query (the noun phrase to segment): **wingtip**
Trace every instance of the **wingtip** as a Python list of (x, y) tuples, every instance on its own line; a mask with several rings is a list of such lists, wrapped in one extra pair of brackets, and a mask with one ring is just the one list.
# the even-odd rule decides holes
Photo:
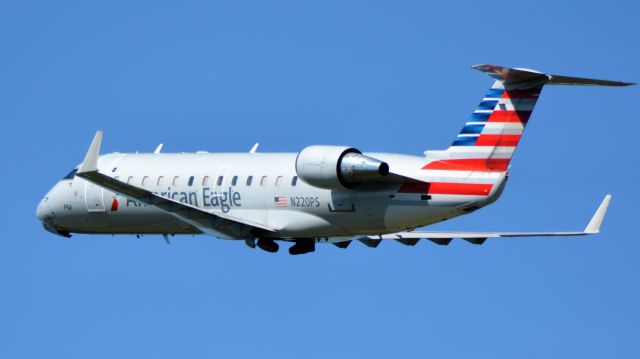
[(610, 202), (612, 197), (610, 194), (607, 194), (601, 203), (588, 224), (584, 231), (587, 234), (595, 234), (600, 232), (600, 228), (605, 216)]
[(160, 154), (163, 147), (163, 143), (160, 143), (154, 151), (154, 154)]
[(83, 161), (78, 170), (78, 173), (83, 173), (97, 171), (97, 166), (98, 158), (100, 154), (100, 150), (102, 139), (103, 134), (101, 130), (98, 130), (96, 133)]

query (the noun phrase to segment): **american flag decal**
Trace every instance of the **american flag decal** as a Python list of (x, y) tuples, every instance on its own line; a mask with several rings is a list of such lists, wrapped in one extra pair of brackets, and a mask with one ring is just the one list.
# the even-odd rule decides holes
[(286, 207), (287, 205), (286, 198), (284, 197), (274, 197), (275, 206), (278, 207)]

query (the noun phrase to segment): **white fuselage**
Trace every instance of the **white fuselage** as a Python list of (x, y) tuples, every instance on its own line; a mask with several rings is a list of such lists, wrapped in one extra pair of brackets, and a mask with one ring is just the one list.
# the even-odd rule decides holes
[[(429, 195), (398, 192), (401, 185), (396, 182), (357, 189), (323, 189), (312, 186), (297, 178), (295, 165), (297, 153), (235, 153), (221, 154), (199, 153), (164, 154), (114, 154), (99, 156), (98, 167), (100, 172), (124, 182), (172, 199), (216, 213), (223, 213), (239, 218), (277, 228), (276, 232), (262, 234), (267, 237), (282, 238), (312, 238), (380, 234), (406, 230), (434, 223), (472, 211), (494, 201), (501, 192), (506, 176), (506, 172), (478, 173), (461, 172), (459, 176), (474, 177), (473, 182), (484, 181), (494, 185), (489, 195)], [(199, 230), (158, 209), (107, 190), (78, 177), (61, 181), (45, 196), (38, 209), (38, 216), (59, 231), (82, 233), (139, 234), (198, 234)], [(425, 157), (378, 153), (366, 154), (389, 163), (392, 170), (426, 182), (439, 179), (440, 171), (426, 171), (421, 169), (425, 163)]]
[(66, 237), (73, 233), (136, 234), (163, 234), (166, 241), (171, 234), (208, 234), (223, 238), (243, 240), (251, 248), (257, 247), (275, 253), (279, 248), (275, 240), (295, 242), (288, 250), (291, 255), (314, 252), (316, 242), (329, 242), (345, 249), (354, 238), (373, 248), (384, 239), (395, 239), (404, 244), (415, 245), (422, 237), (444, 246), (454, 238), (462, 238), (475, 244), (482, 244), (486, 238), (560, 235), (571, 236), (597, 233), (610, 199), (607, 195), (584, 232), (487, 232), (419, 232), (414, 229), (474, 211), (496, 201), (504, 189), (511, 160), (545, 84), (627, 86), (631, 83), (552, 75), (520, 68), (508, 68), (485, 64), (472, 67), (494, 78), (494, 82), (448, 148), (443, 150), (425, 151), (424, 157), (382, 153), (364, 153), (350, 146), (310, 145), (296, 153), (256, 153), (257, 145), (248, 153), (192, 153), (160, 154), (161, 146), (151, 154), (109, 154), (100, 156), (103, 132), (97, 131), (81, 164), (50, 191), (37, 207), (37, 216), (47, 230)]

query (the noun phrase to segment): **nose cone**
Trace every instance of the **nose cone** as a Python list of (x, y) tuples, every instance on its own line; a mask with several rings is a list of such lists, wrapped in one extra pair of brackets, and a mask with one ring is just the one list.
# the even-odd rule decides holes
[(37, 207), (36, 212), (36, 216), (39, 220), (43, 222), (45, 217), (46, 211), (45, 204), (45, 200), (48, 200), (48, 197), (46, 197), (42, 200), (41, 200)]
[(57, 214), (55, 213), (60, 212), (59, 198), (60, 194), (56, 192), (60, 192), (60, 184), (57, 184), (39, 203), (36, 209), (36, 216), (42, 223), (44, 229), (54, 234), (66, 237), (70, 237), (69, 231), (66, 230), (60, 227), (59, 219)]
[(44, 211), (42, 208), (42, 202), (41, 200), (39, 204), (38, 202), (38, 206), (36, 209), (36, 216), (40, 221), (41, 223), (44, 218)]

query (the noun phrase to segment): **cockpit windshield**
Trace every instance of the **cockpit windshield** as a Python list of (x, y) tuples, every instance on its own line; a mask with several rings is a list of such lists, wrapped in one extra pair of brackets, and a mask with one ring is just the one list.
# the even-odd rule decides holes
[(66, 175), (63, 179), (64, 180), (70, 180), (74, 178), (76, 174), (77, 170), (78, 169), (74, 169)]

